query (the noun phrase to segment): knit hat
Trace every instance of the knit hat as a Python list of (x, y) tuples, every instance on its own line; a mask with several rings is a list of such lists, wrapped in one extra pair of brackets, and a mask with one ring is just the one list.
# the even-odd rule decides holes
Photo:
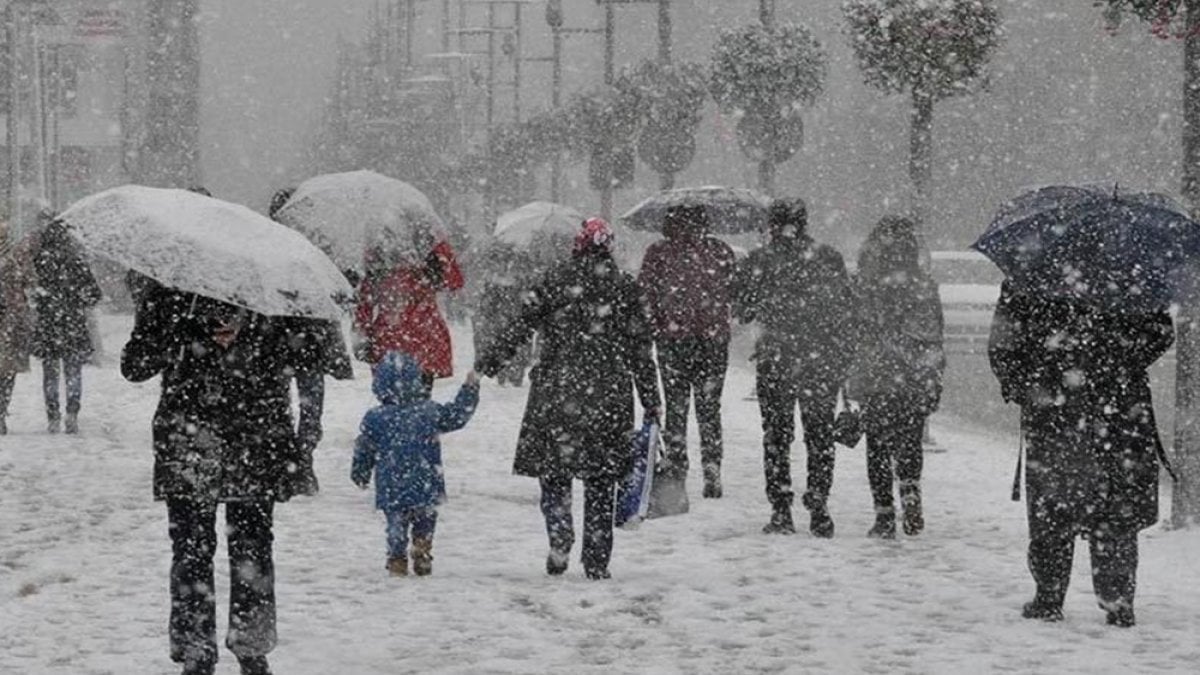
[(583, 223), (581, 229), (575, 237), (573, 252), (576, 256), (591, 252), (610, 252), (615, 236), (609, 224), (601, 218), (590, 218)]

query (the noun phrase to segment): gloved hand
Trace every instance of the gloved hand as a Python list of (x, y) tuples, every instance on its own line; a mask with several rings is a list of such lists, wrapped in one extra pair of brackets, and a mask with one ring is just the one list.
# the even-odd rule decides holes
[(643, 421), (652, 421), (657, 424), (661, 424), (661, 419), (659, 411), (657, 408), (645, 408), (643, 414)]

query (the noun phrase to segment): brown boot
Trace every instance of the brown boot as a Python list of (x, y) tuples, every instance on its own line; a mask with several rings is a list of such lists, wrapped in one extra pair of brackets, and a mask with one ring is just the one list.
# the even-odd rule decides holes
[(392, 557), (387, 560), (386, 568), (391, 576), (398, 577), (403, 577), (408, 575), (408, 559), (404, 556), (399, 557)]
[(426, 538), (413, 538), (411, 553), (413, 560), (413, 571), (418, 576), (426, 576), (432, 573), (432, 538), (424, 537)]

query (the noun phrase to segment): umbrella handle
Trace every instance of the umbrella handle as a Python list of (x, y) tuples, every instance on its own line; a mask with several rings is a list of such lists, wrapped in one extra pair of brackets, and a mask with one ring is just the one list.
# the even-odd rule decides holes
[[(190, 293), (192, 297), (187, 316), (189, 319), (194, 317), (194, 313), (198, 300), (198, 294), (194, 293)], [(187, 346), (188, 345), (184, 344), (180, 346), (177, 361), (182, 362)]]

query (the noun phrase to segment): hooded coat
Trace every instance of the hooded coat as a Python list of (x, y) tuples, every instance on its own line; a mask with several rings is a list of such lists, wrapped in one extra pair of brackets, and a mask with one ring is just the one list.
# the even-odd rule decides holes
[(733, 249), (723, 241), (706, 235), (699, 226), (669, 218), (664, 225), (664, 239), (651, 244), (644, 257), (638, 279), (652, 320), (656, 338), (670, 340), (693, 338), (728, 340), (730, 333), (731, 290), (735, 261)]
[(918, 242), (911, 232), (891, 236), (884, 244), (876, 237), (876, 250), (865, 250), (860, 257), (859, 274), (855, 287), (857, 315), (856, 326), (857, 348), (847, 383), (847, 397), (863, 401), (870, 397), (885, 396), (904, 403), (907, 409), (927, 415), (935, 411), (940, 403), (945, 359), (943, 344), (944, 319), (937, 284), (919, 268)]
[(1041, 499), (1068, 507), (1081, 531), (1102, 523), (1125, 532), (1136, 531), (1158, 522), (1159, 461), (1164, 455), (1153, 410), (1147, 369), (1169, 349), (1174, 339), (1172, 319), (1166, 311), (1147, 314), (1119, 314), (1099, 311), (1077, 304), (1039, 298), (1019, 291), (1007, 280), (1002, 287), (990, 335), (989, 358), (1006, 400), (1021, 405), (1023, 430), (1027, 439), (1028, 465), (1026, 479), (1033, 513)]
[(479, 385), (462, 385), (453, 403), (439, 404), (429, 399), (421, 381), (421, 368), (410, 356), (392, 352), (375, 367), (372, 389), (380, 404), (365, 415), (360, 425), (360, 434), (356, 442), (351, 473), (354, 482), (364, 486), (374, 472), (376, 492), (376, 507), (382, 511), (395, 512), (434, 506), (444, 501), (446, 494), (439, 434), (460, 430), (469, 422), (478, 404)]
[(442, 289), (456, 291), (464, 286), (463, 276), (449, 244), (442, 242), (436, 246), (422, 266), (402, 264), (380, 275), (369, 276), (359, 287), (359, 300), (355, 315), (355, 327), (367, 341), (369, 348), (366, 360), (373, 364), (377, 363), (389, 352), (396, 351), (412, 355), (425, 372), (440, 378), (453, 375), (451, 342), (449, 330), (438, 306), (437, 295)]
[(321, 364), (313, 357), (320, 352), (290, 320), (246, 313), (236, 340), (226, 349), (211, 339), (218, 316), (232, 314), (236, 307), (154, 285), (146, 294), (137, 311), (132, 335), (122, 351), (121, 368), (124, 378), (139, 383), (161, 374), (161, 395), (152, 424), (154, 455), (154, 492), (156, 499), (173, 498), (220, 502), (264, 498), (287, 501), (294, 493), (302, 460), (297, 446), (290, 403), (290, 382), (297, 373), (315, 373)]
[(90, 357), (94, 348), (88, 328), (87, 311), (101, 300), (101, 290), (81, 254), (70, 240), (63, 225), (53, 221), (44, 229), (34, 260), (37, 284), (34, 294), (36, 323), (33, 345), (33, 354), (40, 358)]
[(629, 441), (634, 428), (634, 389), (644, 408), (658, 410), (660, 406), (650, 325), (633, 278), (619, 270), (608, 252), (592, 248), (553, 268), (531, 291), (519, 315), (508, 322), (497, 339), (486, 348), (477, 361), (476, 371), (492, 377), (535, 332), (539, 335), (539, 362), (530, 372), (531, 385), (513, 466), (515, 474), (543, 478), (613, 479), (625, 473), (630, 463)]

